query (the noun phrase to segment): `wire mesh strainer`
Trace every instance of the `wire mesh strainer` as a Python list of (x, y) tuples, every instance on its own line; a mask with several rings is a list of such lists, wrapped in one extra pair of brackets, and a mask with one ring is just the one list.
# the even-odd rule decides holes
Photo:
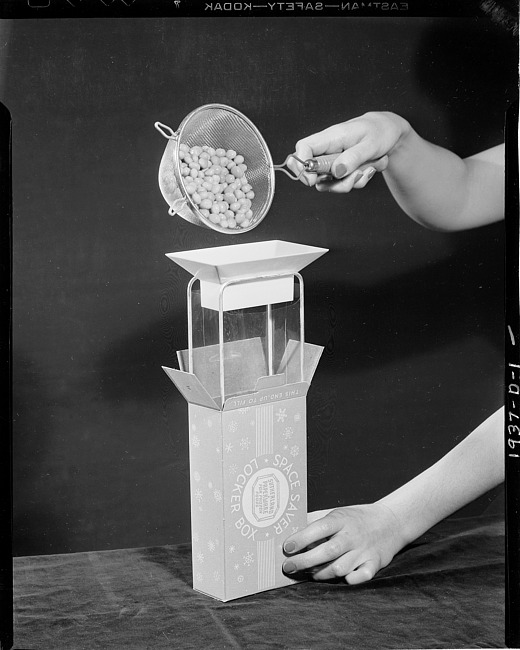
[[(185, 117), (176, 132), (166, 125), (156, 122), (155, 127), (169, 140), (163, 155), (159, 169), (159, 185), (164, 198), (170, 207), (169, 214), (177, 214), (192, 223), (208, 227), (226, 234), (234, 234), (246, 232), (257, 226), (267, 214), (274, 196), (274, 167), (268, 147), (258, 130), (248, 118), (234, 108), (219, 104), (209, 104), (197, 108)], [(255, 193), (251, 206), (252, 214), (249, 225), (245, 228), (228, 229), (213, 223), (203, 214), (186, 189), (186, 183), (181, 173), (179, 150), (180, 144), (185, 144), (189, 147), (198, 146), (232, 149), (244, 156), (247, 167), (247, 178)]]
[[(207, 104), (196, 109), (186, 116), (176, 131), (157, 121), (154, 127), (169, 140), (163, 155), (159, 169), (159, 185), (164, 198), (170, 207), (168, 212), (172, 215), (177, 214), (192, 223), (210, 228), (226, 234), (236, 234), (248, 232), (259, 224), (268, 212), (274, 196), (275, 182), (275, 171), (282, 171), (295, 181), (305, 172), (315, 173), (326, 177), (330, 172), (332, 163), (339, 154), (329, 154), (303, 161), (291, 153), (281, 165), (274, 165), (267, 145), (259, 131), (249, 119), (239, 111), (229, 106), (221, 104)], [(182, 143), (190, 148), (194, 146), (230, 149), (235, 150), (243, 156), (247, 165), (247, 179), (254, 191), (251, 208), (252, 214), (247, 227), (226, 228), (214, 223), (203, 214), (187, 190), (186, 184), (190, 180), (182, 176), (179, 149)], [(301, 172), (294, 174), (284, 168), (291, 157), (301, 163)]]

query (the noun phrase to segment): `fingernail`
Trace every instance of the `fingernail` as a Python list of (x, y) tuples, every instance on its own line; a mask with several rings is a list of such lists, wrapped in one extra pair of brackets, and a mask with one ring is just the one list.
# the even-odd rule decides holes
[(341, 178), (345, 176), (347, 174), (348, 170), (345, 164), (339, 163), (336, 167), (335, 172), (334, 174), (336, 178)]
[(296, 550), (296, 546), (295, 542), (291, 542), (293, 541), (289, 542), (284, 545), (284, 549), (287, 553), (291, 553), (295, 551)]
[(295, 572), (296, 570), (296, 565), (292, 562), (288, 562), (283, 565), (283, 569), (285, 573), (290, 574)]
[(372, 167), (365, 170), (364, 174), (367, 179), (368, 180), (369, 180), (375, 175), (376, 171), (376, 169)]

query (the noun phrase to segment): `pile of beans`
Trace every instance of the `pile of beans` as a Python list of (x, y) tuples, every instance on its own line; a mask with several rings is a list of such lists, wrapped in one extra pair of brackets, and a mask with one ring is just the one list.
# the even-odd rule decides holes
[(227, 229), (246, 228), (250, 225), (253, 214), (251, 209), (252, 201), (255, 195), (246, 176), (247, 166), (244, 161), (244, 157), (233, 150), (217, 149), (207, 146), (194, 146), (190, 148), (185, 144), (179, 144), (179, 155), (181, 170), (186, 190), (201, 213), (214, 224)]

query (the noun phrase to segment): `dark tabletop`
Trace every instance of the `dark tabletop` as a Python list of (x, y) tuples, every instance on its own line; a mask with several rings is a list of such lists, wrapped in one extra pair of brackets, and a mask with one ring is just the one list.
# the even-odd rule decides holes
[(188, 649), (292, 649), (297, 650), (415, 648), (504, 648), (504, 522), (500, 516), (445, 520), (407, 548), (371, 582), (352, 587), (342, 583), (302, 583), (229, 602), (221, 603), (191, 589), (191, 546), (183, 545), (14, 558), (15, 646), (16, 650), (145, 649), (177, 648)]

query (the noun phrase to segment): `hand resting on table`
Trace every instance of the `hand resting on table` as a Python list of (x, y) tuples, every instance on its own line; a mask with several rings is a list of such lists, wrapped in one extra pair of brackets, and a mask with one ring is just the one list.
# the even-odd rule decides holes
[(308, 514), (308, 527), (291, 536), (283, 546), (288, 558), (284, 564), (284, 570), (288, 575), (306, 570), (314, 580), (328, 580), (340, 577), (352, 585), (370, 580), (380, 569), (388, 565), (404, 544), (399, 534), (400, 528), (392, 511), (382, 504), (375, 503), (364, 505), (343, 507), (338, 509), (317, 511)]

